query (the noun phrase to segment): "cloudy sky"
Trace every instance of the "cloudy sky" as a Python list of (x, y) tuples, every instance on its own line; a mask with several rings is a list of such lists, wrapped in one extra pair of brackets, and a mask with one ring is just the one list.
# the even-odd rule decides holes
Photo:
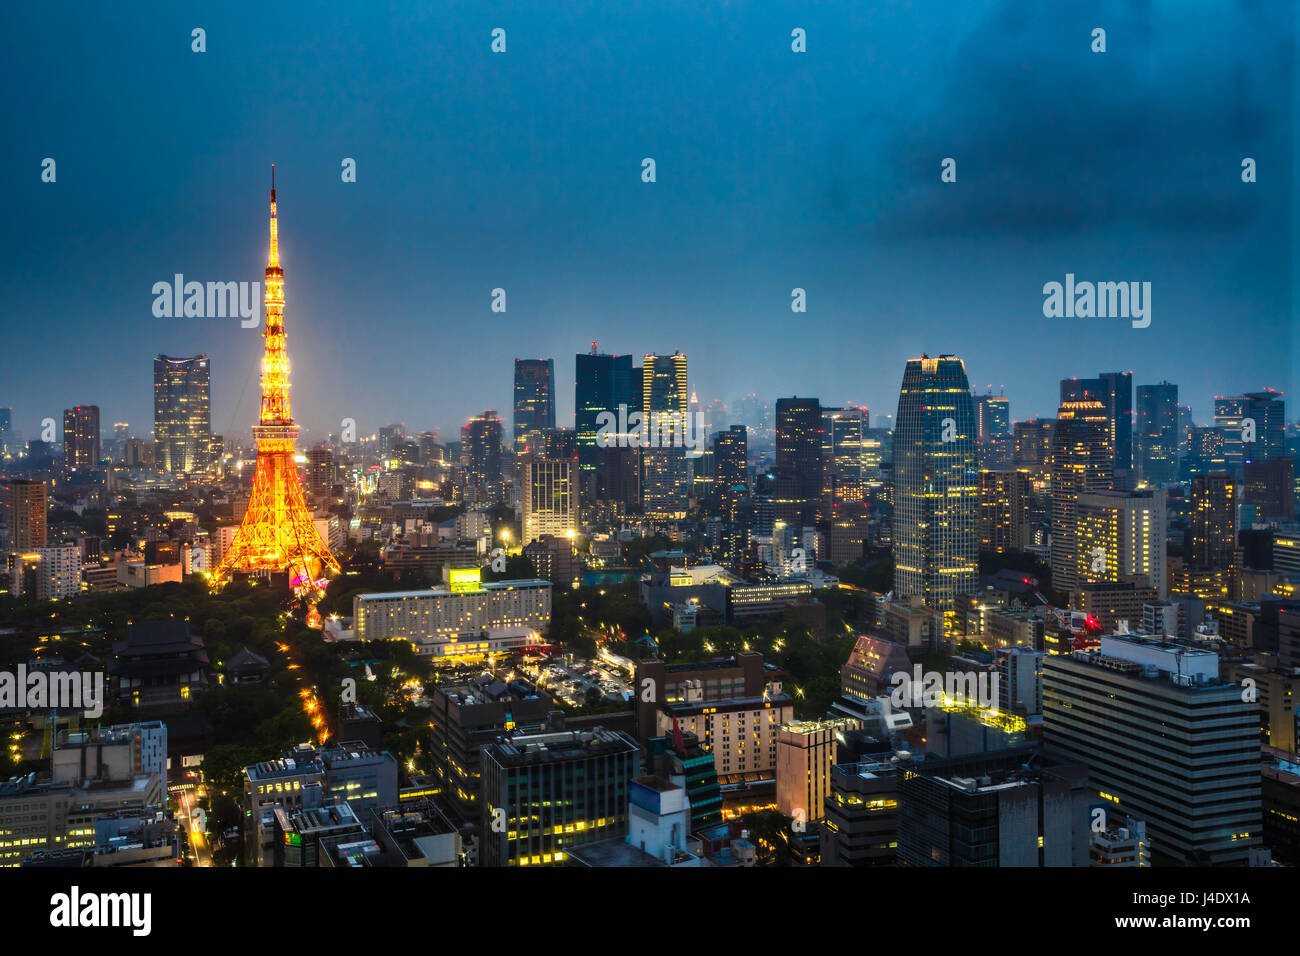
[[(276, 162), (295, 414), (310, 441), (353, 417), (364, 434), (387, 422), (450, 431), (485, 406), (509, 414), (514, 357), (555, 358), (561, 423), (572, 423), (574, 352), (685, 352), (700, 400), (809, 395), (893, 414), (905, 359), (927, 352), (960, 354), (975, 385), (1006, 386), (1014, 419), (1054, 414), (1059, 378), (1132, 369), (1136, 384), (1172, 380), (1203, 421), (1215, 394), (1294, 386), (1297, 15), (1291, 2), (843, 2), (563, 2), (89, 4), (51, 0), (10, 9), (1, 45), (7, 148), (2, 151), (0, 400), (29, 439), (71, 404), (100, 404), (103, 420), (151, 430), (154, 355), (211, 355), (214, 431), (245, 435), (256, 414), (260, 334), (233, 319), (155, 318), (151, 288), (159, 280), (260, 281), (265, 264), (269, 163)], [(1124, 319), (1044, 318), (1042, 285), (1070, 273), (1080, 280), (1151, 282), (1151, 326), (1136, 330)], [(1242, 183), (1242, 158), (1256, 160), (1258, 182)], [(807, 313), (791, 313), (794, 287), (806, 289)], [(940, 182), (943, 158), (956, 159), (956, 183)], [(806, 30), (807, 53), (791, 52), (792, 29)], [(191, 52), (193, 28), (206, 30), (206, 53)], [(56, 160), (56, 183), (41, 182), (43, 158)], [(655, 159), (657, 182), (640, 181), (644, 157)], [(356, 183), (340, 180), (343, 158), (356, 160)], [(506, 53), (490, 51), (495, 27), (506, 30)], [(507, 312), (490, 310), (496, 287), (506, 289)], [(1106, 29), (1106, 53), (1091, 52), (1096, 27)]]

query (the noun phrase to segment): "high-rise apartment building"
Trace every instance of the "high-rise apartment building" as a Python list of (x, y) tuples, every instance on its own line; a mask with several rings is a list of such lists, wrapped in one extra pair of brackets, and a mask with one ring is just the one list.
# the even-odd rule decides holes
[(485, 410), (481, 415), (470, 418), (462, 430), (462, 452), (469, 482), (487, 488), (499, 486), (502, 476), (502, 452), (503, 422), (494, 410)]
[(1224, 471), (1195, 476), (1191, 482), (1189, 518), (1184, 553), (1184, 562), (1194, 568), (1218, 571), (1225, 571), (1236, 566), (1238, 493), (1231, 476)]
[(313, 497), (320, 498), (328, 496), (334, 483), (334, 459), (332, 451), (328, 448), (323, 446), (318, 446), (308, 450), (305, 482), (307, 490)]
[(974, 409), (964, 362), (951, 354), (910, 360), (905, 367), (893, 439), (895, 590), (900, 597), (920, 596), (930, 609), (951, 610), (956, 596), (974, 588), (977, 566), (976, 525), (979, 487), (975, 448)]
[(47, 545), (47, 490), (44, 482), (21, 479), (12, 479), (7, 482), (5, 499), (7, 507), (7, 523), (9, 530), (9, 551), (22, 554)]
[(101, 456), (100, 411), (98, 406), (87, 405), (65, 410), (63, 414), (64, 460), (66, 470), (83, 472), (98, 468)]
[(207, 466), (211, 442), (210, 395), (210, 368), (207, 356), (203, 354), (190, 358), (172, 358), (161, 354), (154, 360), (154, 426), (157, 464), (164, 472), (185, 473), (200, 471)]
[(1026, 473), (1013, 470), (981, 470), (979, 474), (979, 496), (977, 530), (979, 550), (996, 553), (1025, 550), (1029, 538), (1030, 506), (1030, 479)]

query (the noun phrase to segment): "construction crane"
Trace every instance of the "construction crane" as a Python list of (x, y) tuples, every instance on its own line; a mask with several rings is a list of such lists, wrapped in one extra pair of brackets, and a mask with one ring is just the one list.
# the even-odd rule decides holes
[(1083, 650), (1097, 645), (1096, 636), (1104, 629), (1097, 619), (1083, 611), (1057, 608), (1039, 591), (1030, 578), (1024, 577), (1022, 581), (1038, 601), (1055, 617), (1059, 629), (1068, 631), (1073, 635), (1072, 650)]

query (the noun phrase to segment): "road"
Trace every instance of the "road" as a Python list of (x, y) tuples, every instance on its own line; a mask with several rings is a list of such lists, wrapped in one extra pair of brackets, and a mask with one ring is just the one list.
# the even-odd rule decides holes
[(186, 790), (179, 793), (177, 798), (180, 809), (180, 817), (188, 831), (189, 842), (193, 853), (196, 865), (202, 867), (213, 867), (211, 850), (202, 831), (198, 829), (192, 815), (196, 803), (193, 791)]

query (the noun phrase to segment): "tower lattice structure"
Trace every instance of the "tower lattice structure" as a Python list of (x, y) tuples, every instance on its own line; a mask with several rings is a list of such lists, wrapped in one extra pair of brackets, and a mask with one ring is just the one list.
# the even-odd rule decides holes
[(284, 321), (283, 272), (279, 261), (276, 193), (273, 166), (270, 199), (270, 251), (266, 270), (264, 347), (261, 382), (261, 406), (258, 424), (252, 427), (259, 451), (248, 508), (232, 542), (218, 566), (215, 579), (219, 584), (237, 572), (288, 571), (292, 588), (318, 590), (323, 579), (340, 571), (338, 562), (318, 532), (305, 503), (294, 455), (295, 441), (299, 431), (292, 418), (289, 397), (289, 369)]

